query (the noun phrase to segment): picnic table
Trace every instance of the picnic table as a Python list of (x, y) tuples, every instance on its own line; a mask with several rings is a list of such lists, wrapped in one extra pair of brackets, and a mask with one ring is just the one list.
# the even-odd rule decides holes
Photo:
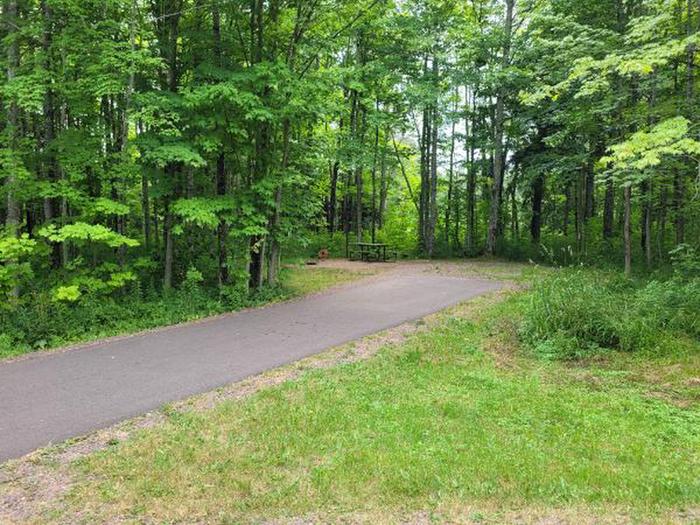
[(388, 260), (397, 258), (397, 254), (395, 250), (390, 250), (388, 245), (383, 243), (370, 243), (360, 242), (353, 244), (354, 248), (350, 253), (350, 259), (358, 259), (365, 262), (387, 262)]

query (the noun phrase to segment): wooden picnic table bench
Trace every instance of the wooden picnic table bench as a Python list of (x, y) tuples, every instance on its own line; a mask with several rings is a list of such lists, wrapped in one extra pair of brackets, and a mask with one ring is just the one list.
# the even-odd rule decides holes
[(354, 248), (349, 254), (351, 260), (360, 260), (366, 262), (386, 262), (391, 259), (396, 260), (398, 255), (396, 250), (389, 249), (389, 245), (382, 243), (369, 243), (361, 242), (353, 244)]

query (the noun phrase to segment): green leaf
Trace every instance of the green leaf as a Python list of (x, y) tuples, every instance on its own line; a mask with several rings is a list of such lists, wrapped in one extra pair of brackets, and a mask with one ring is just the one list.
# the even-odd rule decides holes
[(134, 247), (140, 244), (137, 240), (132, 239), (117, 233), (102, 225), (95, 225), (79, 222), (58, 228), (56, 225), (50, 225), (43, 228), (39, 231), (39, 235), (44, 237), (53, 242), (64, 242), (68, 241), (80, 243), (83, 242), (92, 242), (103, 243), (110, 247), (117, 248), (123, 246)]

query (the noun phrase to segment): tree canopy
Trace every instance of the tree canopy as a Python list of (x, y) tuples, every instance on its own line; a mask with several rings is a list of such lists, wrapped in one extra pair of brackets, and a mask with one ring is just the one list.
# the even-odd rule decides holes
[(559, 263), (592, 262), (651, 269), (665, 265), (674, 249), (696, 249), (700, 242), (700, 145), (698, 141), (697, 50), (700, 40), (700, 4), (690, 0), (496, 0), (2, 0), (0, 105), (5, 117), (0, 124), (0, 292), (8, 309), (44, 294), (52, 301), (73, 303), (90, 294), (116, 294), (137, 284), (168, 292), (196, 272), (211, 289), (233, 287), (256, 290), (277, 284), (282, 256), (328, 246), (340, 256), (350, 242), (372, 239), (390, 243), (406, 254), (428, 257), (494, 255)]

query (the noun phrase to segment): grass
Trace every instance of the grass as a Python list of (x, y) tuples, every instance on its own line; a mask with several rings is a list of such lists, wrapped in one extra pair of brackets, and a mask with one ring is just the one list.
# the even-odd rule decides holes
[(371, 274), (368, 270), (354, 271), (343, 269), (294, 265), (283, 268), (280, 287), (265, 290), (252, 297), (233, 289), (217, 298), (196, 285), (176, 291), (168, 296), (104, 298), (83, 304), (67, 305), (52, 303), (40, 303), (14, 311), (0, 310), (0, 360), (18, 356), (36, 350), (48, 349), (146, 330), (196, 320), (209, 316), (294, 298), (321, 291), (336, 284), (346, 283)]
[[(700, 505), (700, 414), (691, 398), (683, 406), (653, 395), (660, 381), (673, 389), (700, 375), (700, 347), (677, 358), (683, 365), (675, 366), (669, 353), (659, 363), (674, 370), (657, 376), (646, 373), (655, 368), (653, 358), (611, 353), (605, 361), (577, 364), (541, 361), (519, 351), (515, 331), (526, 301), (523, 292), (509, 295), (503, 303), (481, 298), (466, 310), (458, 308), (440, 316), (434, 326), (399, 345), (388, 346), (372, 359), (330, 369), (307, 372), (302, 379), (264, 390), (244, 401), (228, 401), (206, 412), (169, 412), (167, 422), (77, 463), (78, 482), (67, 498), (66, 516), (80, 515), (85, 522), (99, 522), (118, 515), (134, 522), (174, 523), (181, 522), (241, 523), (313, 515), (319, 521), (396, 522), (399, 516), (425, 516), (438, 522), (459, 517), (468, 522), (503, 523), (538, 515), (563, 517), (571, 522), (611, 520), (667, 523), (692, 521), (683, 513)], [(691, 390), (674, 389), (681, 398)]]
[(292, 267), (285, 268), (282, 274), (282, 286), (284, 298), (292, 298), (319, 292), (324, 290), (332, 286), (349, 283), (360, 278), (372, 275), (375, 272), (370, 269), (364, 270), (351, 270), (339, 268), (291, 266)]
[(521, 334), (531, 349), (541, 356), (556, 359), (574, 359), (612, 350), (659, 355), (669, 352), (676, 354), (675, 348), (685, 341), (691, 344), (700, 339), (700, 279), (679, 274), (667, 280), (629, 280), (618, 274), (579, 268), (558, 270), (534, 285), (525, 314), (525, 321), (521, 328)]

